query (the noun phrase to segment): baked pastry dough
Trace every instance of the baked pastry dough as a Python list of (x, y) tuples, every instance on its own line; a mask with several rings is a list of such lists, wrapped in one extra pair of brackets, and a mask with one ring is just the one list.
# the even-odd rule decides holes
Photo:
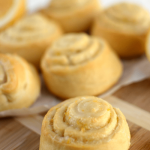
[(40, 142), (40, 150), (128, 150), (130, 146), (130, 133), (128, 125), (124, 116), (120, 110), (112, 107), (108, 102), (96, 97), (89, 96), (85, 97), (81, 97), (73, 98), (69, 100), (63, 102), (50, 109), (43, 121), (42, 126), (42, 130)]
[(149, 31), (146, 41), (146, 54), (150, 62), (150, 33)]
[(69, 98), (77, 96), (92, 95), (97, 95), (102, 93), (109, 89), (113, 85), (118, 81), (122, 73), (122, 65), (119, 59), (116, 55), (110, 48), (105, 41), (99, 38), (90, 37), (86, 34), (82, 33), (81, 34), (75, 33), (77, 34), (68, 34), (64, 36), (52, 44), (52, 46), (48, 49), (43, 57), (41, 66), (44, 78), (47, 85), (50, 91), (59, 97), (64, 98)]
[(42, 15), (37, 13), (26, 17), (21, 20), (18, 22), (16, 24), (0, 34), (0, 52), (3, 53), (17, 53), (28, 61), (32, 63), (36, 66), (38, 67), (40, 62), (41, 57), (45, 51), (48, 46), (55, 40), (59, 37), (61, 36), (62, 32), (61, 28), (53, 21), (51, 20), (49, 20)]
[(100, 5), (98, 1), (98, 0), (61, 0), (52, 0), (48, 8), (43, 11), (43, 13), (47, 15), (47, 16), (56, 20), (63, 28), (66, 32), (79, 32), (88, 30), (93, 20), (96, 15), (100, 10)]
[(137, 5), (128, 3), (121, 3), (116, 5), (115, 5), (107, 9), (97, 17), (92, 28), (92, 35), (99, 36), (104, 38), (108, 41), (111, 46), (121, 57), (126, 58), (130, 58), (138, 56), (144, 53), (145, 51), (145, 41), (150, 25), (150, 16), (148, 12), (144, 9)]
[(39, 95), (40, 91), (40, 80), (37, 72), (34, 67), (29, 64), (23, 59), (20, 57), (16, 55), (8, 54), (0, 54), (0, 111), (2, 111), (12, 109), (16, 109), (28, 107), (31, 105), (32, 105)]

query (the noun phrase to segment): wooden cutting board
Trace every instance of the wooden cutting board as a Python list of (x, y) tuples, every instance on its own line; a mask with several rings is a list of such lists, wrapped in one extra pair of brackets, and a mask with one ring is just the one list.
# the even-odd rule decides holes
[[(106, 100), (107, 100), (114, 105), (120, 108), (126, 116), (127, 119), (129, 124), (132, 139), (131, 140), (131, 145), (130, 150), (150, 150), (150, 79), (144, 81), (127, 86), (121, 89), (115, 93), (111, 97), (107, 97)], [(21, 118), (14, 118), (0, 119), (0, 150), (38, 150), (39, 148), (40, 132), (41, 123), (43, 118), (42, 116), (29, 116), (31, 117)]]

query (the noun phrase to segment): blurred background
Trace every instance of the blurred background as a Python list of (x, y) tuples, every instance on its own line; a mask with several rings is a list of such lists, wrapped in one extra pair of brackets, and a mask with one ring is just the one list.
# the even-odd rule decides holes
[[(120, 2), (127, 2), (134, 3), (138, 4), (142, 6), (148, 10), (149, 10), (150, 13), (150, 0), (100, 0), (101, 2), (102, 7), (107, 7), (113, 4)], [(27, 3), (28, 11), (31, 13), (37, 10), (47, 6), (48, 3), (50, 3), (50, 0), (27, 0)]]

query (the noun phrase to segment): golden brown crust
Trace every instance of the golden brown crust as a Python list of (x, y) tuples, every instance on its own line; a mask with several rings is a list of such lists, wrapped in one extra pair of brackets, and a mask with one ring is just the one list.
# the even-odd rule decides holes
[(59, 104), (49, 110), (43, 121), (42, 126), (42, 130), (40, 142), (40, 150), (47, 150), (51, 149), (60, 150), (100, 150), (98, 149), (107, 150), (128, 150), (130, 146), (130, 132), (125, 117), (119, 109), (113, 108), (110, 104), (103, 100), (99, 98), (91, 96), (84, 97), (79, 97), (70, 99)]
[(58, 24), (51, 20), (46, 19), (43, 15), (39, 14), (34, 14), (30, 16), (28, 16), (24, 18), (18, 22), (16, 24), (0, 34), (0, 52), (3, 53), (14, 53), (18, 54), (27, 60), (32, 63), (37, 67), (39, 67), (39, 65), (41, 57), (45, 51), (48, 46), (59, 37), (62, 35), (62, 31)]
[(146, 38), (145, 46), (147, 58), (149, 59), (150, 62), (150, 29), (149, 32)]
[(71, 0), (73, 1), (67, 0), (62, 0), (61, 2), (58, 0), (52, 0), (52, 1), (47, 9), (43, 10), (43, 13), (57, 21), (63, 28), (65, 32), (80, 32), (85, 31), (89, 29), (92, 22), (97, 13), (100, 11), (100, 8), (98, 0), (81, 0), (83, 1), (75, 0)]
[(145, 51), (145, 41), (150, 25), (150, 16), (148, 12), (139, 6), (135, 5), (136, 4), (125, 3), (122, 3), (115, 5), (107, 9), (96, 18), (94, 24), (92, 28), (92, 35), (99, 36), (104, 38), (108, 41), (111, 46), (119, 55), (120, 56), (124, 58), (130, 58), (138, 56), (144, 53)]
[(59, 97), (65, 98), (69, 98), (77, 96), (90, 95), (97, 95), (102, 93), (109, 89), (113, 85), (118, 81), (122, 73), (122, 66), (120, 61), (114, 52), (110, 48), (104, 40), (92, 37), (85, 34), (69, 34), (64, 36), (54, 43), (47, 51), (43, 57), (41, 65), (42, 70), (45, 81), (50, 91)]
[(34, 67), (29, 64), (24, 60), (20, 57), (16, 55), (4, 54), (0, 54), (0, 101), (0, 111), (2, 111), (10, 109), (15, 109), (28, 107), (33, 104), (33, 103), (37, 98), (39, 96), (40, 90), (40, 82), (38, 74)]

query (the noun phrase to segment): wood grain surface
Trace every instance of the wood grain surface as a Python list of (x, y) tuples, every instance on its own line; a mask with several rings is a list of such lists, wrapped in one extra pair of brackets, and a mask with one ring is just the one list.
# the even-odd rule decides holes
[[(42, 116), (35, 116), (33, 117), (27, 117), (27, 118), (30, 122), (30, 124), (24, 122), (24, 125), (20, 124), (17, 119), (10, 118), (4, 119), (0, 119), (0, 150), (38, 150), (39, 146), (40, 136), (40, 132), (39, 132), (41, 125), (42, 120)], [(112, 97), (117, 97), (117, 100), (120, 100), (120, 103), (124, 102), (130, 105), (138, 109), (147, 113), (150, 113), (150, 80), (147, 80), (137, 83), (124, 87), (116, 92), (114, 93)], [(134, 124), (134, 118), (133, 120), (131, 119), (128, 123), (130, 128), (132, 140), (131, 138), (131, 145), (130, 150), (150, 150), (150, 131), (146, 129), (140, 125), (136, 125), (139, 123)], [(129, 117), (133, 115), (132, 112), (128, 114), (132, 114)], [(122, 108), (127, 110), (129, 109), (127, 108)], [(135, 115), (136, 115), (135, 109), (134, 111)], [(148, 120), (147, 122), (148, 124), (150, 120)], [(143, 118), (146, 119), (144, 115)], [(24, 120), (22, 119), (21, 123)]]

